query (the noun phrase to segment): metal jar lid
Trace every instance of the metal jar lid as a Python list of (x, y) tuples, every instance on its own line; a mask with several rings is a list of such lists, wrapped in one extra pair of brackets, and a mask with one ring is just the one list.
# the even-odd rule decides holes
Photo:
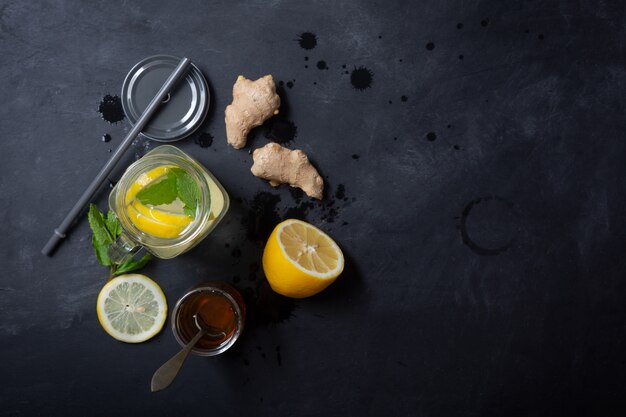
[[(210, 102), (210, 94), (206, 80), (200, 70), (193, 63), (186, 77), (164, 101), (163, 105), (159, 108), (141, 134), (148, 138), (156, 141), (167, 142), (179, 140), (192, 134), (203, 122), (208, 110)], [(149, 103), (180, 61), (178, 57), (166, 55), (155, 55), (142, 60), (131, 69), (124, 80), (121, 94), (124, 113), (131, 124), (135, 124)]]

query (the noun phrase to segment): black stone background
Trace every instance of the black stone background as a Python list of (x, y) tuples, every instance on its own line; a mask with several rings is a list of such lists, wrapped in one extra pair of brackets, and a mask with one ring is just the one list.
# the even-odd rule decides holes
[[(626, 379), (625, 176), (625, 7), (622, 1), (331, 1), (59, 1), (0, 1), (0, 115), (1, 141), (0, 416), (218, 415), (223, 416), (464, 416), (477, 415), (520, 416), (624, 415)], [(167, 391), (151, 394), (148, 385), (153, 371), (179, 348), (168, 328), (148, 343), (127, 346), (107, 336), (97, 321), (94, 301), (107, 276), (92, 254), (88, 225), (84, 217), (52, 259), (39, 254), (45, 241), (130, 128), (126, 119), (110, 125), (97, 110), (104, 95), (118, 95), (126, 72), (139, 60), (159, 52), (190, 57), (207, 75), (213, 96), (212, 109), (201, 131), (214, 137), (197, 135), (176, 145), (208, 167), (223, 183), (234, 201), (231, 211), (215, 232), (194, 250), (171, 261), (154, 260), (144, 271), (162, 286), (171, 307), (184, 291), (201, 280), (220, 278), (237, 284), (249, 301), (249, 323), (244, 336), (230, 352), (212, 359), (192, 357)], [(323, 294), (294, 302), (271, 295), (258, 268), (264, 231), (294, 212), (329, 232), (346, 251), (346, 273)], [(305, 150), (327, 180), (326, 203), (309, 205), (284, 187), (275, 190), (250, 174), (251, 150), (265, 144), (270, 130), (289, 130), (288, 120), (297, 127), (297, 136), (285, 146)], [(239, 73), (254, 79), (268, 73), (281, 82), (282, 125), (267, 124), (252, 133), (249, 148), (237, 151), (226, 145), (223, 110), (231, 100), (231, 86)], [(138, 140), (119, 167), (125, 167), (156, 144)], [(308, 31), (318, 40), (313, 49), (303, 49), (297, 40)], [(351, 73), (357, 69), (373, 82), (352, 86)], [(107, 184), (95, 201), (106, 208)]]

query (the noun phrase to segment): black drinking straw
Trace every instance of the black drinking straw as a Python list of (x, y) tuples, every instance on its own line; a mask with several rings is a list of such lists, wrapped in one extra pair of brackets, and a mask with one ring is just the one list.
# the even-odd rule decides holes
[(91, 199), (104, 180), (110, 173), (134, 139), (139, 134), (174, 87), (186, 74), (190, 67), (191, 61), (187, 58), (182, 58), (178, 65), (167, 79), (130, 131), (105, 165), (84, 192), (59, 226), (55, 229), (53, 234), (41, 251), (45, 256), (50, 256), (61, 240), (66, 237), (66, 233), (76, 218)]

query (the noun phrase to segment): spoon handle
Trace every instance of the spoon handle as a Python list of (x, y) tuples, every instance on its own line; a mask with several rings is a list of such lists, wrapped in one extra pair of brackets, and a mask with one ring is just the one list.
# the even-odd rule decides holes
[(200, 338), (205, 334), (205, 330), (200, 330), (188, 344), (179, 352), (162, 365), (154, 374), (151, 381), (151, 391), (154, 392), (159, 391), (170, 385), (177, 375), (190, 351), (191, 351)]

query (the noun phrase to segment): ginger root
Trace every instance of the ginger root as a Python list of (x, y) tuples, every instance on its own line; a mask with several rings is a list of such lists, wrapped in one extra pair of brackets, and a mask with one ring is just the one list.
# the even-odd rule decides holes
[(301, 188), (308, 196), (322, 200), (324, 183), (316, 168), (310, 162), (305, 153), (301, 150), (290, 150), (275, 143), (269, 143), (263, 147), (256, 149), (253, 153), (253, 159), (254, 163), (251, 169), (253, 175), (268, 180), (271, 186), (275, 187), (283, 183), (286, 183), (293, 187)]
[(240, 149), (245, 146), (248, 134), (251, 129), (262, 124), (266, 120), (272, 116), (278, 114), (278, 109), (280, 105), (280, 98), (276, 93), (276, 87), (272, 75), (267, 75), (254, 81), (246, 79), (244, 76), (240, 75), (235, 83), (233, 87), (233, 102), (225, 108), (225, 118), (227, 138), (227, 142), (237, 149)]

